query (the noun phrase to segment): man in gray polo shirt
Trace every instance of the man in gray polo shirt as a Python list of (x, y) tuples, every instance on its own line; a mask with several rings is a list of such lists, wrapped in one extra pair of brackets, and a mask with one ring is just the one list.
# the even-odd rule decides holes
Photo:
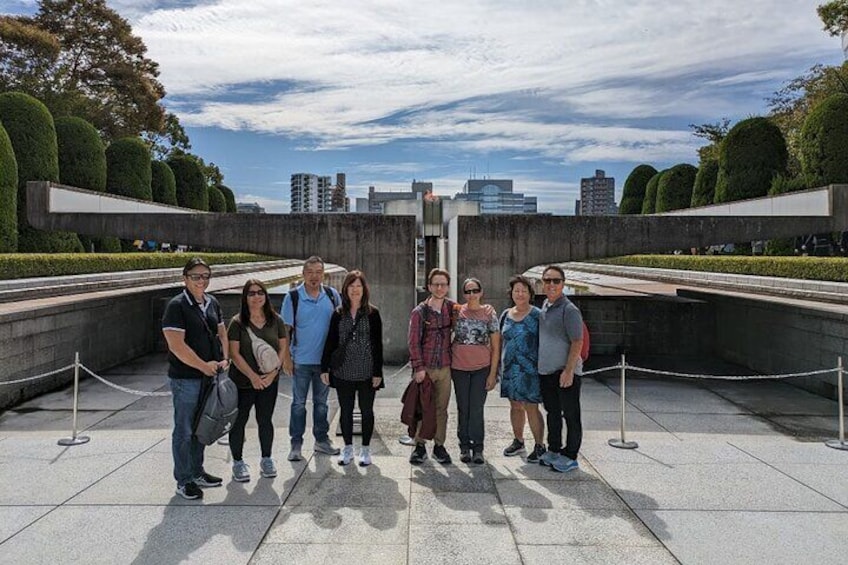
[[(543, 403), (546, 413), (548, 432), (548, 450), (540, 459), (540, 464), (546, 465), (561, 473), (578, 468), (577, 457), (582, 441), (582, 429), (580, 403), (580, 391), (582, 367), (581, 351), (583, 338), (583, 320), (579, 309), (563, 295), (565, 273), (559, 266), (551, 265), (544, 269), (542, 278), (546, 295), (539, 323), (539, 350), (538, 365)], [(567, 429), (566, 444), (562, 447), (562, 421), (564, 417)]]

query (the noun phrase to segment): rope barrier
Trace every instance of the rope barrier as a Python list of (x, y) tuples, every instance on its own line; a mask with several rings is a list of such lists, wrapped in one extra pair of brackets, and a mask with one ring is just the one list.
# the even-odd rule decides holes
[(73, 363), (64, 367), (45, 373), (31, 377), (9, 381), (0, 382), (0, 385), (6, 385), (19, 384), (32, 381), (37, 380), (51, 376), (65, 371), (73, 368), (74, 367)]
[(746, 380), (751, 380), (782, 379), (818, 375), (836, 372), (838, 368), (825, 369), (805, 372), (768, 375), (718, 375), (698, 374), (684, 373), (651, 369), (641, 367), (627, 364), (626, 368), (632, 370), (653, 374), (688, 378), (741, 381)]
[(96, 374), (84, 365), (80, 364), (80, 368), (82, 369), (91, 376), (102, 383), (116, 390), (129, 394), (146, 397), (162, 397), (171, 396), (172, 392), (148, 392), (135, 390), (115, 384)]

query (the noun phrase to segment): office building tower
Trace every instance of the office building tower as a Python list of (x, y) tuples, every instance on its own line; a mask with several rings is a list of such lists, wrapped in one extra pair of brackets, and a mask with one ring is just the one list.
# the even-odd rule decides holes
[(480, 203), (480, 214), (537, 214), (537, 201), (535, 197), (527, 197), (523, 194), (513, 192), (513, 181), (509, 179), (469, 179), (463, 187), (463, 192), (456, 194), (455, 200), (463, 200), (476, 202)]
[(606, 177), (604, 170), (596, 170), (594, 177), (584, 178), (581, 179), (580, 190), (580, 196), (579, 215), (593, 216), (602, 215), (614, 215), (618, 211), (614, 201), (615, 179), (612, 177)]
[(330, 176), (319, 176), (308, 173), (291, 174), (291, 213), (325, 213), (332, 211), (332, 188)]

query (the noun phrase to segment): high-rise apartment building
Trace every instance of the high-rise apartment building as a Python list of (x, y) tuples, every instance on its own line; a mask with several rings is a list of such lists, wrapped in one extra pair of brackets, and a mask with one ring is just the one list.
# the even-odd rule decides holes
[(463, 188), (463, 192), (456, 194), (455, 199), (480, 202), (480, 214), (537, 214), (537, 197), (527, 197), (523, 194), (513, 192), (513, 181), (508, 179), (469, 179)]
[(615, 179), (612, 177), (606, 177), (604, 170), (596, 170), (594, 177), (584, 178), (581, 179), (580, 190), (579, 211), (578, 215), (613, 215), (617, 213), (617, 208), (614, 201)]
[(290, 200), (292, 213), (323, 213), (332, 211), (332, 185), (330, 176), (322, 176), (306, 173), (291, 174), (291, 195)]

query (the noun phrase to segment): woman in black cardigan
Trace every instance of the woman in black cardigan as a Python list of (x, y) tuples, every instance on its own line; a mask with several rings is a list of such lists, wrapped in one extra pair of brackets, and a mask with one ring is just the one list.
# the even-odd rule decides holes
[(370, 441), (374, 428), (373, 404), (376, 390), (384, 386), (382, 370), (383, 360), (382, 335), (382, 322), (378, 309), (369, 303), (369, 291), (367, 282), (362, 272), (354, 269), (345, 278), (341, 290), (342, 304), (332, 315), (322, 358), (322, 381), (336, 389), (340, 406), (340, 422), (345, 445), (339, 456), (338, 464), (347, 465), (353, 460), (353, 414), (356, 394), (362, 416), (362, 445), (359, 456), (359, 466), (371, 465)]

